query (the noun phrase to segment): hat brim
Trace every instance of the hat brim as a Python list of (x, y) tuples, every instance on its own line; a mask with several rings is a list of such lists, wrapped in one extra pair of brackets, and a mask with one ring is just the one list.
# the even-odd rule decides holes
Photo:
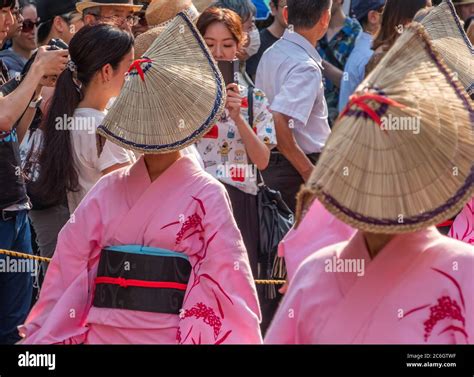
[(76, 5), (76, 10), (80, 13), (82, 14), (84, 10), (89, 8), (96, 7), (124, 7), (129, 8), (135, 12), (137, 12), (141, 10), (143, 6), (141, 5), (128, 4), (118, 3), (110, 3), (104, 4), (106, 3), (90, 2), (78, 2)]

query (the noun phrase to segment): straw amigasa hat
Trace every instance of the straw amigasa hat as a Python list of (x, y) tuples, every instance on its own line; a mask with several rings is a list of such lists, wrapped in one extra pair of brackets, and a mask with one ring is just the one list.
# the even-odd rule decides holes
[(170, 25), (163, 31), (146, 52), (142, 59), (135, 60), (129, 71), (129, 75), (119, 96), (98, 129), (98, 134), (123, 147), (143, 153), (167, 153), (185, 148), (207, 133), (224, 110), (226, 94), (224, 81), (212, 56), (201, 36), (186, 14), (180, 12)]
[(182, 12), (186, 13), (193, 22), (198, 18), (199, 14), (192, 1), (190, 0), (152, 0), (147, 9), (145, 15), (147, 23), (150, 27), (162, 27), (168, 25), (178, 13)]
[(433, 46), (422, 25), (414, 23), (404, 32), (375, 69), (358, 87), (336, 124), (310, 180), (298, 195), (297, 222), (301, 221), (302, 215), (314, 198), (318, 198), (328, 210), (341, 220), (357, 229), (368, 232), (390, 234), (410, 232), (438, 224), (458, 213), (474, 193), (474, 111), (472, 102)]
[(444, 0), (441, 4), (433, 8), (427, 16), (423, 19), (421, 23), (425, 28), (431, 39), (433, 44), (443, 58), (450, 69), (456, 74), (470, 96), (474, 99), (474, 48), (464, 30), (453, 4), (450, 0)]

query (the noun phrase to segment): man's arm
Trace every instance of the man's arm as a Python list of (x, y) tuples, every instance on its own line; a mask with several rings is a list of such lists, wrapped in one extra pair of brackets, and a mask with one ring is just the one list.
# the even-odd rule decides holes
[(5, 97), (0, 97), (0, 131), (11, 131), (12, 127), (22, 115), (27, 108), (40, 81), (43, 76), (57, 76), (63, 71), (68, 60), (68, 50), (62, 50), (47, 51), (46, 47), (40, 47), (36, 59), (27, 75), (20, 85), (11, 93)]
[(343, 75), (343, 71), (342, 71), (338, 68), (332, 64), (325, 60), (323, 60), (322, 64), (324, 69), (323, 73), (326, 78), (332, 82), (335, 86), (339, 88), (341, 84), (341, 82)]
[(309, 179), (314, 166), (298, 145), (289, 124), (291, 118), (281, 113), (273, 112), (277, 138), (277, 148), (290, 162), (299, 173), (305, 182)]

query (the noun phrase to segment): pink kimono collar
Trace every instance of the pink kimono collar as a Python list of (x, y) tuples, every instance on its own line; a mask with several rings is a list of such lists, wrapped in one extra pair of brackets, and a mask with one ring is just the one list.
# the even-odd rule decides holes
[(132, 165), (125, 174), (128, 174), (127, 185), (127, 194), (129, 201), (133, 206), (144, 193), (144, 192), (153, 186), (160, 186), (161, 191), (165, 192), (188, 181), (190, 176), (197, 174), (202, 173), (202, 169), (196, 160), (191, 155), (187, 155), (182, 157), (175, 162), (160, 176), (156, 180), (152, 182), (148, 173), (144, 158), (144, 155)]
[[(412, 233), (399, 234), (392, 238), (373, 260), (368, 250), (363, 234), (360, 230), (352, 237), (339, 255), (339, 259), (361, 260), (364, 264), (364, 275), (376, 275), (383, 277), (388, 270), (395, 271), (394, 267), (398, 267), (402, 269), (413, 261), (425, 248), (420, 248), (415, 245), (425, 244), (434, 241), (441, 236), (438, 230), (434, 226)], [(354, 285), (356, 279), (361, 278), (355, 273), (338, 273), (336, 275), (342, 291), (345, 293)]]

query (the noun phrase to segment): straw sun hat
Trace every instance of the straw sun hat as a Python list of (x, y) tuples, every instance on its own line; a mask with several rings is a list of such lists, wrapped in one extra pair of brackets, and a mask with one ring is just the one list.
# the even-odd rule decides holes
[(226, 94), (224, 81), (205, 43), (192, 22), (185, 13), (180, 13), (173, 21), (156, 39), (141, 59), (135, 61), (130, 68), (129, 75), (119, 96), (98, 129), (98, 134), (119, 145), (143, 153), (167, 153), (185, 148), (207, 133), (224, 110)]
[(150, 27), (165, 26), (170, 23), (177, 14), (184, 11), (192, 21), (198, 18), (199, 14), (192, 1), (190, 0), (152, 0), (147, 9), (145, 15), (147, 23)]
[(457, 15), (453, 3), (449, 0), (444, 0), (441, 4), (433, 8), (427, 16), (421, 22), (425, 28), (431, 39), (433, 44), (442, 56), (449, 68), (456, 74), (470, 96), (474, 99), (474, 48), (465, 32)]
[(136, 59), (142, 56), (145, 52), (166, 27), (171, 23), (173, 19), (178, 13), (183, 12), (187, 14), (190, 19), (194, 22), (198, 19), (199, 14), (190, 0), (182, 0), (178, 1), (174, 0), (154, 0), (147, 10), (146, 16), (148, 25), (158, 25), (151, 28), (146, 32), (139, 35), (135, 40), (134, 46)]
[(310, 180), (298, 195), (297, 222), (301, 221), (302, 214), (316, 196), (327, 209), (341, 220), (356, 228), (367, 232), (391, 234), (415, 231), (441, 222), (456, 214), (474, 194), (474, 138), (473, 133), (474, 111), (472, 102), (432, 44), (424, 28), (419, 24), (411, 24), (374, 70), (357, 89), (336, 124)]
[(96, 7), (126, 7), (131, 9), (132, 11), (137, 12), (142, 9), (142, 5), (135, 5), (132, 0), (116, 0), (112, 1), (106, 0), (101, 0), (93, 1), (87, 0), (83, 0), (76, 3), (76, 10), (82, 14), (84, 10), (89, 8)]
[(196, 7), (198, 11), (202, 13), (205, 9), (209, 7), (218, 0), (193, 0), (193, 2)]

